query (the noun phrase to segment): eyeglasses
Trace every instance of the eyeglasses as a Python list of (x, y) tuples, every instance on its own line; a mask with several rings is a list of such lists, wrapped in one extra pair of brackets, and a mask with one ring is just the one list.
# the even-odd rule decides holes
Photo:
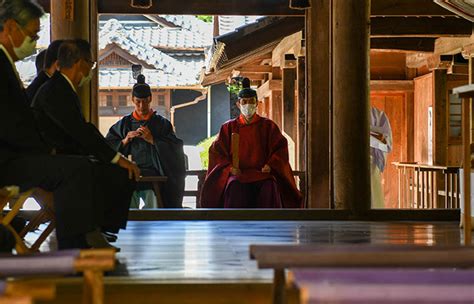
[(84, 61), (86, 61), (90, 66), (91, 64), (91, 70), (94, 70), (97, 66), (97, 62), (95, 61), (93, 61), (89, 59), (84, 59)]
[(25, 29), (24, 31), (21, 26), (17, 21), (17, 23), (18, 27), (20, 31), (21, 31), (24, 36), (29, 36), (32, 40), (33, 41), (38, 41), (40, 37), (38, 34), (33, 34)]
[(24, 32), (21, 28), (20, 26), (19, 28), (20, 30), (23, 35), (30, 37), (32, 41), (38, 41), (39, 39), (39, 38), (38, 34), (32, 34), (25, 30)]

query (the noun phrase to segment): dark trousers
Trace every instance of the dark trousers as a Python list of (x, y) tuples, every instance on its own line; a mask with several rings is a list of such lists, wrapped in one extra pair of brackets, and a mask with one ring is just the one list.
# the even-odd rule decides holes
[(282, 206), (281, 199), (276, 182), (271, 179), (249, 183), (240, 183), (235, 177), (230, 179), (225, 190), (224, 199), (225, 199), (224, 208), (281, 208)]
[(0, 181), (0, 186), (9, 185), (17, 185), (24, 191), (33, 187), (39, 187), (54, 193), (54, 205), (56, 217), (56, 231), (59, 243), (64, 239), (76, 238), (99, 227), (105, 227), (117, 230), (125, 227), (131, 195), (134, 185), (128, 179), (128, 175), (126, 171), (114, 165), (95, 162), (88, 158), (80, 156), (48, 155), (38, 155), (21, 157), (9, 161), (1, 166)]

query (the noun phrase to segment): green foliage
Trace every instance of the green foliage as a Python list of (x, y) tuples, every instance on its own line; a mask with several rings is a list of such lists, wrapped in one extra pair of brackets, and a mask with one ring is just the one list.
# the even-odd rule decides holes
[(212, 23), (213, 21), (213, 16), (207, 15), (197, 15), (196, 17), (200, 20), (207, 23)]
[(242, 88), (242, 82), (243, 78), (238, 76), (239, 77), (233, 77), (231, 81), (232, 82), (228, 84), (227, 88), (231, 95), (238, 95), (238, 94)]
[(209, 149), (211, 145), (215, 140), (217, 138), (217, 134), (204, 140), (199, 143), (198, 146), (203, 148), (203, 151), (200, 152), (200, 156), (202, 167), (202, 169), (206, 169), (208, 168), (209, 156)]

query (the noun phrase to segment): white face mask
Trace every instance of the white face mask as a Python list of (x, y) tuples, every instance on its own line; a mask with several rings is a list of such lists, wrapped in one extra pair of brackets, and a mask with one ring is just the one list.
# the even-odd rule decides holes
[(86, 76), (83, 76), (81, 79), (80, 84), (79, 82), (78, 87), (81, 87), (86, 84), (91, 80), (93, 75), (92, 73), (92, 69), (88, 72), (90, 73)]
[(12, 40), (11, 36), (9, 36), (10, 41), (12, 44), (14, 52), (19, 61), (31, 55), (35, 52), (36, 46), (37, 41), (32, 39), (31, 37), (25, 34), (21, 28), (19, 28), (22, 33), (25, 37), (22, 43), (19, 47), (15, 47)]
[(257, 108), (256, 104), (247, 104), (243, 105), (240, 105), (240, 109), (242, 114), (246, 117), (252, 117), (256, 112), (256, 108)]

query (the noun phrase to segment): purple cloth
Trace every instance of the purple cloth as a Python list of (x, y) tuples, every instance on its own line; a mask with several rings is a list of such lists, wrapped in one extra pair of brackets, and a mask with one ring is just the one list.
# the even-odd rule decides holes
[(278, 190), (277, 183), (271, 179), (250, 183), (242, 183), (234, 176), (230, 177), (226, 187), (224, 197), (225, 197), (224, 206), (226, 208), (282, 208), (281, 196)]
[(4, 281), (0, 281), (0, 295), (1, 295), (5, 294), (6, 290), (6, 282)]
[(300, 289), (304, 289), (309, 299), (308, 303), (343, 303), (347, 304), (372, 303), (474, 303), (474, 270), (430, 269), (421, 270), (407, 269), (352, 269), (348, 270), (340, 269), (323, 269), (301, 270), (292, 271), (296, 283)]
[(75, 273), (74, 266), (75, 257), (70, 255), (64, 256), (40, 256), (15, 256), (0, 258), (0, 277), (18, 277), (34, 275), (66, 275)]

